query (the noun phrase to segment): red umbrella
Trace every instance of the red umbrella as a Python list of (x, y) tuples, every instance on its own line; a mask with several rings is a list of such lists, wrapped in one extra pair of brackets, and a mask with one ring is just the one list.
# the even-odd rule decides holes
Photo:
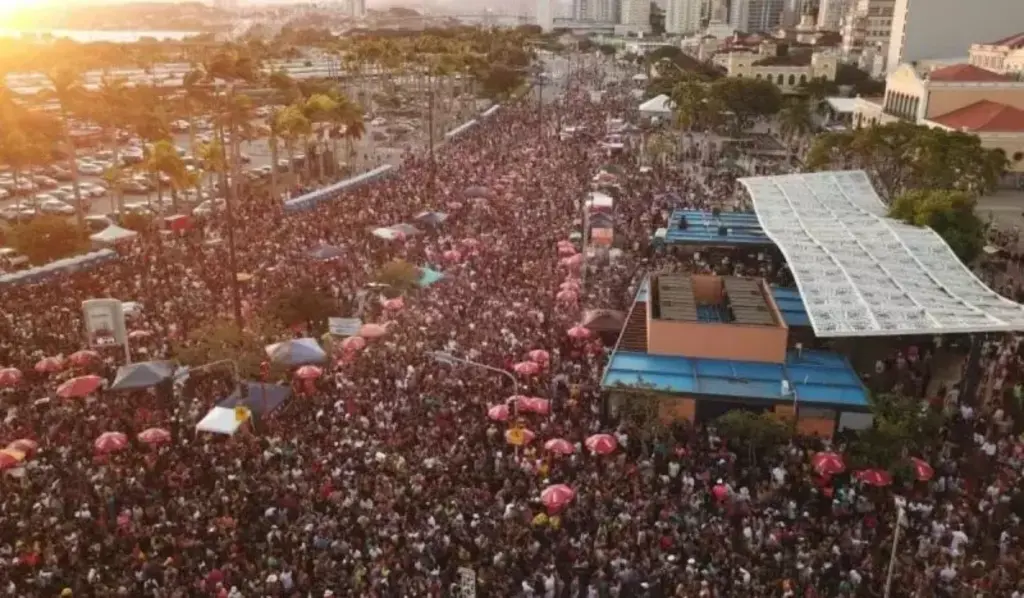
[(525, 412), (534, 413), (542, 415), (546, 415), (550, 413), (550, 401), (537, 397), (521, 397), (516, 403), (519, 412)]
[(63, 370), (64, 366), (64, 360), (59, 357), (45, 357), (35, 364), (34, 369), (40, 373), (54, 373)]
[(530, 361), (532, 361), (540, 365), (546, 365), (550, 359), (550, 355), (548, 351), (540, 349), (530, 351), (527, 355)]
[(575, 449), (572, 443), (566, 440), (558, 438), (545, 441), (544, 448), (547, 450), (554, 453), (562, 455), (570, 455), (574, 453)]
[(596, 454), (605, 455), (609, 454), (615, 451), (617, 447), (617, 441), (615, 437), (609, 434), (596, 434), (589, 437), (585, 440), (585, 445), (587, 449)]
[(68, 359), (71, 364), (80, 367), (85, 366), (101, 359), (97, 352), (90, 350), (81, 350), (72, 354)]
[(820, 475), (834, 475), (844, 472), (846, 467), (845, 463), (841, 455), (833, 452), (821, 452), (814, 454), (811, 460), (812, 468)]
[(559, 263), (564, 266), (573, 267), (578, 267), (583, 261), (583, 257), (580, 253), (572, 256), (562, 258)]
[(13, 387), (20, 383), (22, 376), (21, 371), (16, 368), (5, 368), (0, 370), (0, 388)]
[(311, 365), (307, 365), (299, 368), (295, 373), (295, 377), (302, 380), (313, 380), (319, 378), (323, 372), (321, 368)]
[(401, 297), (400, 297), (383, 300), (382, 304), (385, 310), (392, 311), (398, 311), (404, 308), (404, 301)]
[(578, 293), (580, 290), (580, 285), (578, 281), (572, 280), (566, 280), (560, 284), (559, 289), (561, 291), (569, 291)]
[(934, 475), (934, 469), (926, 462), (920, 458), (912, 457), (910, 459), (915, 475), (915, 476), (918, 481), (929, 481)]
[(513, 370), (517, 373), (526, 376), (539, 374), (540, 370), (540, 366), (532, 361), (527, 361), (518, 363), (513, 366)]
[(559, 256), (564, 257), (570, 257), (577, 254), (577, 252), (574, 246), (568, 245), (560, 245), (558, 248), (558, 252)]
[(385, 327), (378, 324), (364, 324), (359, 331), (359, 336), (368, 339), (373, 339), (381, 337), (385, 335), (387, 331)]
[(550, 510), (558, 510), (564, 507), (575, 498), (575, 491), (567, 485), (561, 484), (546, 487), (541, 493), (541, 502)]
[(720, 483), (715, 485), (712, 489), (712, 494), (717, 501), (723, 501), (728, 495), (729, 491), (726, 485)]
[(503, 422), (508, 421), (510, 414), (509, 409), (507, 405), (496, 405), (488, 408), (487, 415), (489, 419)]
[(125, 449), (128, 445), (128, 438), (124, 433), (118, 432), (105, 432), (98, 437), (94, 442), (94, 447), (97, 452), (102, 454), (116, 452)]
[(891, 475), (886, 471), (878, 469), (869, 469), (860, 471), (855, 474), (856, 478), (865, 484), (878, 487), (882, 487), (890, 485), (892, 481)]
[(28, 455), (34, 453), (38, 448), (38, 443), (31, 439), (24, 438), (13, 441), (9, 444), (7, 448), (19, 451)]
[(149, 428), (139, 433), (138, 436), (139, 441), (148, 445), (157, 445), (169, 443), (171, 440), (171, 435), (169, 431), (161, 428)]
[(26, 453), (14, 449), (8, 448), (6, 449), (0, 449), (0, 470), (5, 470), (17, 467), (23, 462), (26, 457)]
[(80, 398), (88, 396), (97, 390), (104, 381), (100, 376), (94, 375), (78, 376), (61, 384), (57, 389), (56, 393), (59, 397), (66, 398)]
[(455, 250), (448, 250), (443, 253), (443, 257), (446, 261), (451, 262), (457, 262), (461, 261), (462, 257), (461, 253)]
[(591, 335), (591, 331), (585, 327), (577, 325), (573, 327), (568, 330), (568, 335), (572, 338), (581, 340), (589, 338)]
[(350, 351), (356, 351), (361, 350), (366, 347), (366, 339), (359, 336), (353, 336), (344, 339), (340, 344), (343, 350)]

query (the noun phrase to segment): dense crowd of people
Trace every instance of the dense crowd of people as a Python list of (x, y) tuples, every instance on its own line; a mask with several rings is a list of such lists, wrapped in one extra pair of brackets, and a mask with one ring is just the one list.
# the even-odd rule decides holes
[[(238, 273), (230, 270), (217, 220), (201, 235), (140, 241), (115, 262), (45, 283), (3, 288), (0, 301), (0, 365), (21, 368), (26, 378), (6, 394), (0, 440), (32, 439), (39, 448), (5, 478), (0, 507), (0, 585), (7, 595), (23, 597), (415, 597), (470, 595), (489, 597), (826, 597), (883, 595), (901, 499), (906, 514), (896, 554), (891, 596), (1021, 596), (1021, 445), (998, 420), (951, 397), (948, 440), (927, 457), (936, 469), (932, 482), (885, 488), (866, 486), (844, 472), (824, 486), (809, 465), (810, 452), (824, 448), (821, 440), (803, 438), (753, 457), (706, 425), (672, 425), (653, 437), (603, 407), (597, 387), (606, 353), (599, 341), (570, 337), (585, 308), (625, 309), (645, 272), (673, 268), (753, 274), (785, 282), (785, 267), (769, 255), (684, 261), (649, 242), (674, 207), (734, 209), (734, 175), (720, 173), (708, 146), (690, 157), (698, 166), (637, 168), (631, 155), (610, 156), (599, 144), (609, 116), (630, 114), (628, 95), (612, 91), (597, 105), (583, 89), (601, 74), (583, 70), (556, 110), (581, 133), (568, 138), (552, 134), (555, 109), (538, 113), (535, 104), (509, 104), (443, 150), (435, 164), (413, 156), (397, 174), (297, 215), (254, 198), (237, 207)], [(443, 268), (444, 280), (406, 296), (403, 310), (387, 311), (372, 302), (362, 319), (386, 325), (386, 335), (335, 364), (310, 392), (293, 397), (280, 412), (229, 438), (195, 432), (195, 423), (227, 389), (214, 377), (168, 401), (151, 392), (100, 392), (84, 400), (55, 398), (57, 373), (34, 372), (37, 360), (82, 349), (81, 301), (102, 296), (142, 303), (131, 327), (150, 334), (134, 343), (135, 358), (173, 358), (173, 346), (213, 317), (231, 317), (231, 278), (248, 273), (242, 290), (248, 318), (283, 288), (318, 288), (350, 307), (381, 265), (395, 258)], [(579, 281), (557, 247), (581, 226), (581, 203), (596, 172), (609, 161), (618, 163), (615, 225), (622, 250), (617, 258), (593, 263)], [(550, 399), (550, 414), (521, 414), (535, 440), (518, 449), (506, 443), (505, 423), (488, 418), (488, 410), (516, 393)], [(548, 353), (544, 369), (513, 384), (491, 370), (435, 362), (434, 350), (507, 370), (537, 349)], [(426, 234), (385, 241), (368, 231), (410, 220), (425, 209), (446, 212), (448, 220)], [(97, 455), (92, 440), (112, 430), (133, 439), (126, 451)], [(550, 509), (540, 502), (542, 490), (559, 483), (576, 493), (563, 508)], [(612, 434), (618, 447), (609, 454), (594, 454), (582, 445), (594, 432)], [(171, 430), (172, 442), (154, 449), (134, 439), (150, 426)], [(322, 243), (343, 249), (342, 259), (312, 262), (307, 251)], [(571, 455), (550, 454), (543, 444), (559, 437), (575, 448)], [(578, 302), (556, 298), (567, 277), (580, 287)], [(484, 199), (465, 196), (472, 185), (489, 189)], [(997, 363), (1010, 364), (1014, 355), (998, 354)]]

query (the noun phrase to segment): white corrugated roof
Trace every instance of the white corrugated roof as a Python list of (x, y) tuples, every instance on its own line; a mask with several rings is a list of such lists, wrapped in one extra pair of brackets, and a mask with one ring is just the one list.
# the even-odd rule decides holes
[(856, 98), (836, 97), (830, 97), (825, 100), (833, 110), (840, 114), (846, 114), (854, 112), (856, 105)]
[(1024, 331), (1024, 307), (998, 295), (977, 279), (933, 229), (910, 226), (886, 217), (886, 209), (864, 171), (838, 171), (739, 179), (751, 196), (757, 216), (766, 234), (783, 252), (800, 290), (814, 331), (819, 337), (872, 336), (1013, 331)]

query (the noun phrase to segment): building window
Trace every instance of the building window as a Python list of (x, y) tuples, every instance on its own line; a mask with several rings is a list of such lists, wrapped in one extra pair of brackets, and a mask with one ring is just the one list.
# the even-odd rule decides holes
[(1020, 162), (1023, 158), (1024, 160), (1024, 152), (1022, 152), (1018, 151), (1013, 154), (1013, 160), (1016, 162)]
[(788, 78), (788, 85), (791, 86), (795, 85), (796, 81), (796, 79), (795, 75), (791, 74), (790, 74)]
[(799, 80), (800, 85), (803, 85), (807, 83), (807, 77), (805, 74), (801, 74)]
[(778, 74), (776, 79), (777, 85), (783, 85), (784, 79), (784, 75), (782, 74)]

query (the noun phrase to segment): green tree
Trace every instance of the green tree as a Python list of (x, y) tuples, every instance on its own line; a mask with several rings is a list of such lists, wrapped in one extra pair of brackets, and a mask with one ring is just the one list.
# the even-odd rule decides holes
[[(166, 186), (163, 179), (167, 179), (171, 188), (176, 190), (185, 188), (188, 184), (188, 174), (184, 163), (171, 141), (164, 140), (156, 143), (147, 152), (147, 158), (144, 166), (147, 172), (153, 176), (156, 182), (157, 202), (162, 210), (163, 204), (163, 193)], [(177, 212), (177, 193), (172, 194), (173, 209)]]
[(975, 194), (985, 194), (996, 188), (1007, 164), (1005, 154), (1000, 150), (983, 148), (978, 136), (957, 132), (951, 132), (901, 121), (894, 123), (838, 133), (829, 133), (816, 138), (803, 162), (809, 170), (862, 169), (870, 174), (880, 194), (889, 199), (907, 191), (917, 189), (959, 190)]
[(758, 452), (769, 449), (785, 441), (791, 435), (791, 429), (789, 425), (772, 413), (766, 412), (759, 414), (740, 409), (736, 409), (728, 412), (715, 420), (715, 428), (728, 439), (748, 448), (750, 460), (754, 461)]
[(191, 332), (185, 340), (173, 346), (174, 355), (181, 363), (191, 366), (199, 366), (219, 361), (230, 360), (237, 364), (239, 375), (245, 378), (254, 378), (259, 376), (261, 363), (266, 360), (265, 347), (281, 338), (283, 331), (272, 322), (257, 318), (250, 318), (241, 330), (228, 318), (210, 320)]
[(494, 64), (483, 69), (478, 75), (481, 91), (485, 97), (496, 100), (506, 98), (514, 91), (523, 85), (525, 80), (523, 73), (503, 64)]
[(306, 117), (314, 127), (317, 141), (318, 171), (318, 176), (321, 181), (326, 177), (325, 169), (326, 141), (331, 123), (336, 119), (338, 104), (333, 98), (326, 94), (317, 94), (308, 98), (303, 106), (303, 111)]
[(976, 199), (963, 191), (915, 189), (899, 195), (890, 205), (889, 216), (917, 226), (927, 226), (940, 235), (963, 262), (969, 263), (980, 254), (985, 242), (985, 225), (975, 212)]
[(723, 109), (732, 113), (732, 123), (735, 135), (748, 129), (756, 118), (774, 115), (779, 112), (782, 106), (782, 94), (778, 87), (769, 81), (746, 78), (734, 78), (730, 77), (715, 81), (711, 87), (711, 96), (721, 103)]
[(377, 273), (375, 278), (379, 283), (386, 284), (398, 290), (405, 291), (414, 288), (418, 283), (420, 276), (419, 269), (404, 260), (396, 259), (383, 265)]
[(78, 222), (80, 227), (84, 229), (85, 225), (85, 208), (82, 200), (79, 182), (79, 172), (75, 147), (71, 137), (71, 116), (80, 109), (86, 92), (82, 82), (80, 73), (72, 68), (62, 66), (49, 72), (48, 77), (51, 89), (49, 95), (58, 102), (63, 130), (64, 148), (68, 157), (68, 164), (72, 179), (72, 186)]
[(877, 468), (892, 470), (898, 468), (907, 461), (907, 457), (934, 445), (940, 433), (943, 422), (942, 416), (913, 398), (890, 394), (871, 396), (871, 408), (874, 419), (873, 427), (860, 432), (848, 448), (847, 453), (850, 469)]
[(277, 129), (285, 142), (289, 165), (289, 187), (293, 190), (297, 184), (295, 166), (295, 150), (297, 144), (312, 132), (312, 125), (304, 113), (301, 106), (291, 104), (277, 114)]
[(309, 330), (325, 331), (328, 318), (340, 315), (338, 302), (332, 297), (320, 289), (310, 284), (303, 284), (282, 291), (272, 298), (266, 308), (266, 314), (284, 326), (291, 326), (297, 324), (305, 324)]
[(806, 100), (800, 99), (794, 99), (786, 102), (779, 115), (780, 132), (785, 139), (790, 142), (801, 139), (811, 131), (813, 127), (813, 123), (810, 105)]
[(12, 226), (8, 240), (12, 248), (27, 257), (32, 264), (40, 265), (82, 253), (89, 249), (89, 240), (85, 229), (77, 226), (66, 219), (58, 216), (40, 216), (30, 221)]

